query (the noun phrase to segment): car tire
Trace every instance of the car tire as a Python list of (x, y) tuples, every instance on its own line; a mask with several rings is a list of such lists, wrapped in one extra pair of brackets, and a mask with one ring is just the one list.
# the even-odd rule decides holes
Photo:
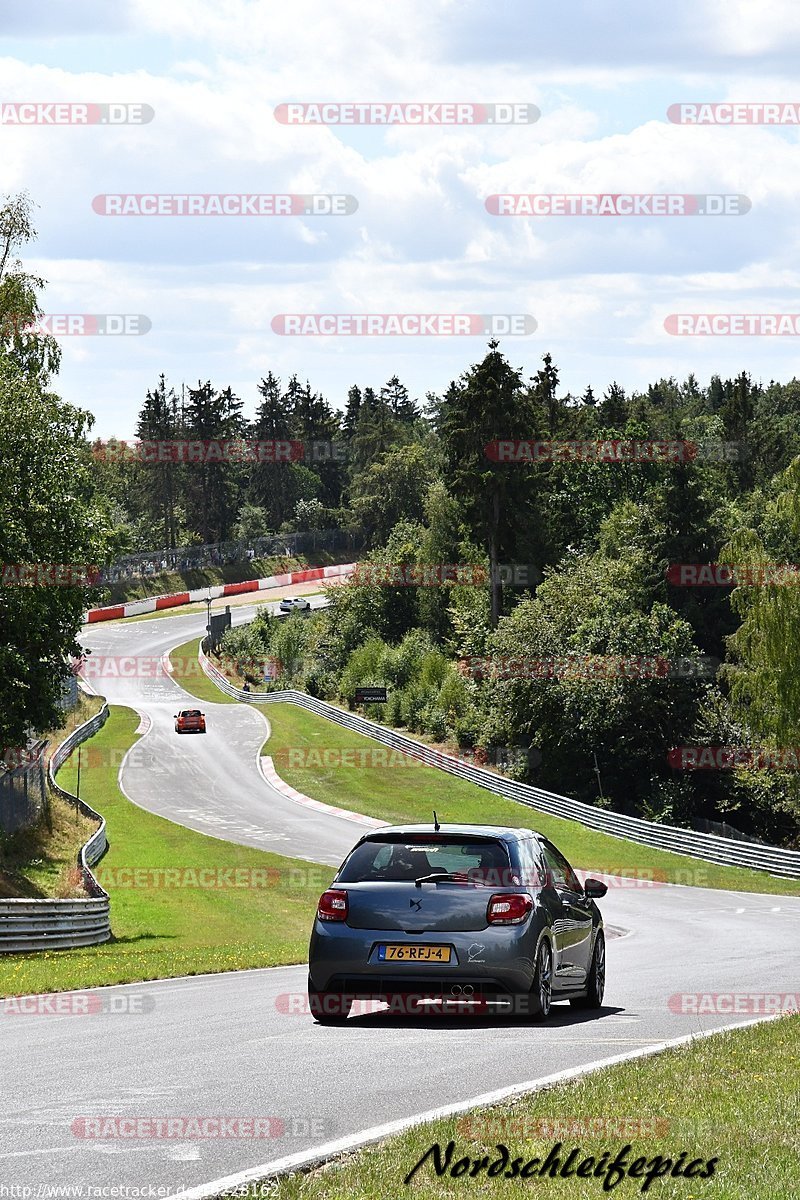
[(571, 999), (570, 1003), (574, 1007), (582, 1009), (598, 1009), (602, 1007), (605, 983), (605, 967), (606, 961), (604, 936), (603, 931), (599, 929), (595, 942), (591, 967), (587, 983), (587, 992), (585, 996)]
[(552, 955), (549, 943), (546, 938), (542, 938), (537, 951), (535, 972), (531, 988), (528, 994), (528, 1013), (531, 1020), (537, 1022), (542, 1022), (548, 1019), (552, 1005), (552, 980), (553, 976)]
[(352, 998), (340, 993), (319, 990), (314, 987), (309, 976), (308, 985), (308, 991), (309, 1009), (316, 1022), (322, 1025), (342, 1025), (348, 1020), (352, 1003)]

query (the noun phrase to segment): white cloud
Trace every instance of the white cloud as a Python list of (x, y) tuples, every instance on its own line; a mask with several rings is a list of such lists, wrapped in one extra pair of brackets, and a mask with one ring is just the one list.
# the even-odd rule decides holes
[[(672, 100), (797, 98), (787, 65), (800, 25), (790, 4), (769, 0), (760, 8), (726, 0), (678, 0), (667, 10), (623, 0), (612, 9), (584, 0), (561, 4), (508, 0), (489, 16), (485, 1), (404, 0), (402, 7), (343, 0), (333, 6), (310, 0), (284, 7), (253, 0), (135, 0), (125, 9), (143, 64), (132, 70), (121, 38), (117, 58), (109, 37), (94, 70), (54, 67), (10, 57), (1, 60), (5, 99), (137, 101), (153, 105), (157, 118), (143, 128), (0, 128), (5, 189), (27, 187), (40, 205), (40, 272), (50, 280), (45, 306), (51, 312), (144, 312), (153, 319), (153, 332), (140, 338), (65, 340), (63, 394), (98, 410), (103, 434), (129, 434), (144, 391), (164, 369), (175, 382), (211, 377), (253, 398), (256, 379), (267, 370), (297, 372), (341, 403), (351, 382), (380, 384), (396, 370), (418, 394), (443, 386), (482, 353), (483, 339), (290, 339), (272, 334), (269, 321), (276, 312), (531, 312), (541, 327), (533, 338), (506, 341), (508, 353), (532, 372), (548, 347), (560, 358), (565, 388), (602, 390), (613, 377), (644, 386), (647, 371), (678, 374), (707, 365), (728, 374), (747, 360), (776, 374), (794, 371), (797, 355), (791, 344), (668, 338), (662, 316), (689, 304), (794, 307), (795, 202), (798, 135), (769, 129), (689, 128), (669, 125), (662, 116)], [(536, 125), (370, 129), (284, 126), (273, 119), (275, 105), (288, 100), (521, 100), (539, 105), (544, 116)], [(101, 192), (269, 191), (350, 192), (360, 201), (356, 216), (330, 219), (102, 218), (91, 212), (91, 198)], [(746, 193), (755, 207), (745, 218), (493, 219), (483, 207), (486, 194), (505, 191)], [(734, 56), (747, 74), (729, 71)]]
[(130, 15), (130, 0), (116, 0), (110, 5), (107, 0), (70, 0), (70, 4), (63, 4), (56, 0), (4, 0), (0, 17), (0, 35), (42, 39), (49, 39), (55, 36), (78, 37), (105, 32), (117, 33), (129, 27)]

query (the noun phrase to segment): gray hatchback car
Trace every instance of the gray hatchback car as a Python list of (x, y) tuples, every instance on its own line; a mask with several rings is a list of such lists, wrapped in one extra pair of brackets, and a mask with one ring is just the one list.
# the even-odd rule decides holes
[(529, 829), (474, 825), (439, 824), (386, 827), (366, 834), (348, 854), (329, 889), (320, 898), (309, 949), (309, 1006), (319, 1024), (338, 1024), (348, 1018), (354, 999), (382, 999), (399, 1012), (506, 1011), (546, 1020), (553, 1001), (564, 1000), (585, 1008), (601, 1007), (605, 980), (605, 947), (602, 918), (594, 901), (608, 890), (600, 880), (587, 879), (583, 886), (564, 856), (543, 836)]

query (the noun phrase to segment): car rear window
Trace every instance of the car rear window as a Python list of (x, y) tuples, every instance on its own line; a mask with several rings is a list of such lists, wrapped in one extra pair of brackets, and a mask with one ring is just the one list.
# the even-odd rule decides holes
[(182, 715), (186, 717), (197, 717), (203, 714), (198, 710), (185, 710)]
[(337, 883), (382, 882), (412, 882), (427, 875), (443, 872), (457, 874), (461, 882), (497, 886), (512, 886), (515, 882), (507, 850), (503, 842), (460, 838), (418, 838), (399, 841), (368, 840), (356, 847), (347, 859), (337, 877)]

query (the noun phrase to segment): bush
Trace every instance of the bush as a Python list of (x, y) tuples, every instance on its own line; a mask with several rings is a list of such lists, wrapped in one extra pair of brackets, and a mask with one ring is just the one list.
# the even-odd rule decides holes
[(424, 732), (425, 727), (422, 715), (426, 707), (434, 701), (434, 694), (427, 690), (420, 684), (411, 684), (401, 691), (400, 711), (403, 725), (412, 732)]
[(438, 650), (428, 650), (422, 657), (419, 663), (417, 677), (420, 683), (425, 687), (439, 692), (448, 672), (449, 663), (445, 656)]
[(372, 636), (352, 653), (339, 679), (338, 690), (339, 699), (348, 704), (352, 703), (356, 687), (363, 686), (383, 686), (388, 681), (381, 675), (380, 664), (387, 647), (381, 638)]
[(401, 705), (402, 692), (393, 690), (388, 693), (387, 703), (384, 707), (383, 723), (393, 726), (398, 726), (402, 724), (402, 703)]
[(428, 703), (421, 713), (422, 728), (434, 741), (441, 742), (446, 740), (448, 730), (446, 714), (436, 703)]
[(337, 690), (337, 678), (334, 672), (326, 668), (319, 661), (315, 661), (305, 672), (301, 683), (310, 696), (320, 699), (328, 699), (336, 696)]
[(468, 748), (474, 748), (480, 739), (482, 731), (482, 723), (481, 715), (476, 706), (450, 720), (448, 726), (449, 730), (454, 741), (460, 746)]
[(229, 672), (235, 673), (251, 682), (261, 683), (263, 676), (263, 666), (265, 651), (258, 634), (250, 624), (225, 631), (220, 644), (223, 668)]
[(312, 636), (311, 621), (301, 614), (294, 614), (281, 621), (272, 636), (269, 651), (270, 656), (280, 662), (282, 667), (281, 674), (291, 681), (300, 678), (309, 664), (305, 661)]
[(404, 687), (408, 684), (420, 678), (424, 668), (423, 664), (429, 654), (433, 653), (440, 657), (429, 637), (423, 630), (413, 629), (406, 634), (395, 651), (395, 682), (397, 687)]

